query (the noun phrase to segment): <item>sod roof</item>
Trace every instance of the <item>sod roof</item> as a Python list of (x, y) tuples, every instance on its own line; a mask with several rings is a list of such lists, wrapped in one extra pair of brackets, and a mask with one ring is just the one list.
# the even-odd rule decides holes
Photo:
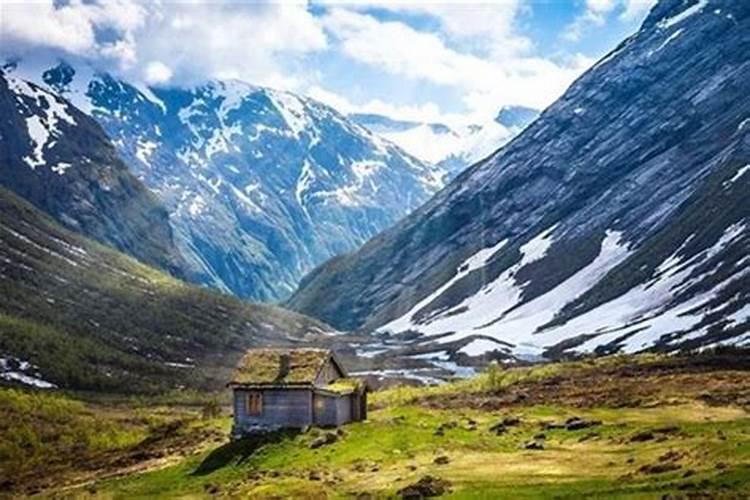
[(306, 348), (298, 349), (270, 348), (248, 350), (239, 363), (233, 374), (230, 385), (277, 385), (300, 384), (312, 384), (322, 368), (332, 356), (331, 350)]

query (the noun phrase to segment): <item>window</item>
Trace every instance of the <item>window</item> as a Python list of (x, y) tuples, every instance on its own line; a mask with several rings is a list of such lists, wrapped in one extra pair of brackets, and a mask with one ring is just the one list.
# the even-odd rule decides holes
[(260, 415), (262, 412), (262, 393), (258, 391), (247, 392), (246, 399), (246, 413), (249, 415)]

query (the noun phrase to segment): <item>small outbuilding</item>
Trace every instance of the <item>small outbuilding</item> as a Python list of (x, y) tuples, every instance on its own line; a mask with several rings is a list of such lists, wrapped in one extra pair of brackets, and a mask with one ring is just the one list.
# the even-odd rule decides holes
[(325, 349), (262, 348), (249, 350), (240, 361), (228, 385), (233, 390), (234, 416), (233, 437), (240, 437), (247, 434), (287, 428), (302, 428), (313, 425), (324, 427), (336, 427), (347, 423), (366, 419), (366, 384), (356, 379), (348, 378), (345, 370), (332, 351)]

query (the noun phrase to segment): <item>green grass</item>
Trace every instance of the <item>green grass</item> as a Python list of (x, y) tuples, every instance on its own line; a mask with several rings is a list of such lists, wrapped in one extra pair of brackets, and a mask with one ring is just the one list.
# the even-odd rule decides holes
[[(0, 356), (13, 356), (38, 366), (43, 378), (63, 388), (89, 391), (157, 394), (184, 386), (200, 390), (218, 389), (226, 382), (228, 373), (247, 347), (285, 342), (287, 337), (327, 329), (319, 322), (273, 306), (255, 305), (200, 287), (188, 285), (111, 249), (62, 228), (46, 215), (11, 193), (0, 188), (0, 346)], [(167, 363), (194, 364), (196, 368), (171, 366)]]
[[(308, 445), (318, 432), (304, 434), (284, 433), (264, 442), (240, 441), (191, 458), (178, 465), (136, 476), (97, 484), (98, 493), (116, 498), (151, 498), (198, 495), (208, 497), (207, 491), (215, 487), (230, 496), (297, 495), (314, 493), (331, 497), (345, 496), (347, 492), (369, 492), (385, 497), (427, 473), (445, 478), (453, 484), (452, 498), (575, 498), (581, 495), (597, 497), (652, 498), (698, 481), (709, 481), (700, 487), (712, 491), (727, 483), (729, 488), (738, 488), (738, 482), (748, 478), (750, 447), (747, 443), (750, 419), (737, 409), (715, 409), (697, 405), (648, 409), (598, 409), (585, 412), (566, 407), (529, 407), (519, 412), (523, 422), (499, 437), (487, 430), (501, 415), (475, 411), (451, 412), (404, 405), (373, 412), (369, 421), (345, 426), (345, 436), (332, 445), (312, 450)], [(540, 425), (554, 416), (559, 420), (574, 414), (588, 418), (603, 418), (603, 426), (579, 431), (547, 430), (545, 451), (524, 451), (520, 445), (540, 433)], [(670, 449), (685, 453), (678, 471), (646, 476), (637, 470), (644, 465), (655, 463)], [(679, 434), (666, 440), (632, 443), (628, 440), (635, 433), (668, 425), (679, 425)], [(456, 422), (456, 428), (447, 428), (442, 436), (434, 434), (437, 427), (448, 422)], [(434, 457), (445, 454), (452, 462), (445, 466), (433, 464)], [(322, 476), (322, 481), (308, 480), (310, 470)], [(593, 431), (599, 436), (582, 442), (581, 437)], [(681, 477), (687, 469), (695, 470), (695, 476)], [(469, 418), (476, 421), (476, 430), (470, 430)], [(727, 463), (727, 469), (715, 469), (718, 463)], [(727, 440), (717, 437), (720, 430)]]
[[(446, 409), (434, 404), (475, 393), (479, 402), (501, 397), (522, 383), (526, 392), (549, 387), (550, 378), (574, 375), (573, 381), (596, 376), (616, 385), (623, 366), (652, 388), (682, 380), (679, 373), (664, 371), (665, 363), (682, 361), (655, 355), (619, 357), (501, 370), (492, 369), (475, 378), (438, 387), (393, 389), (374, 394), (368, 420), (344, 426), (342, 435), (332, 444), (314, 449), (309, 445), (326, 430), (285, 432), (228, 443), (229, 417), (201, 419), (201, 406), (217, 407), (214, 395), (185, 392), (150, 398), (96, 397), (85, 403), (54, 399), (44, 403), (50, 415), (71, 414), (84, 421), (88, 413), (101, 419), (105, 453), (128, 458), (141, 451), (165, 452), (134, 463), (138, 468), (123, 475), (115, 463), (91, 476), (99, 479), (85, 486), (65, 490), (74, 498), (210, 498), (220, 495), (231, 498), (349, 498), (365, 492), (377, 498), (391, 498), (402, 488), (429, 474), (450, 482), (449, 498), (660, 498), (665, 495), (684, 494), (737, 497), (750, 479), (750, 414), (740, 406), (725, 403), (713, 407), (701, 401), (705, 388), (737, 391), (741, 403), (748, 378), (738, 370), (719, 366), (713, 358), (698, 366), (700, 379), (684, 379), (698, 385), (678, 398), (656, 398), (657, 404), (621, 406), (587, 405), (583, 408), (553, 398), (554, 404), (514, 404), (491, 412), (470, 404)], [(550, 423), (561, 424), (573, 416), (602, 422), (584, 429), (549, 428)], [(509, 415), (521, 420), (498, 435), (490, 429)], [(106, 435), (112, 424), (128, 427), (122, 442)], [(76, 426), (68, 428), (49, 416), (50, 428), (62, 428), (65, 434), (74, 434)], [(530, 441), (543, 442), (544, 450), (525, 449)], [(30, 403), (16, 404), (18, 414), (28, 410)], [(137, 432), (140, 440), (127, 439), (127, 432)], [(75, 474), (68, 474), (65, 481), (76, 484)], [(435, 458), (447, 456), (448, 464), (437, 463)], [(33, 401), (34, 395), (22, 395), (21, 401)], [(63, 451), (48, 445), (49, 454)], [(655, 365), (653, 372), (639, 369)], [(38, 461), (37, 472), (45, 465)]]

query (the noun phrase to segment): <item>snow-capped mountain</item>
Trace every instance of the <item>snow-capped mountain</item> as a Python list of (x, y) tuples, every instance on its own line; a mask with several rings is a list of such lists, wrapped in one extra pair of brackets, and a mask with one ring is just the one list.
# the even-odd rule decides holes
[(490, 351), (549, 356), (575, 352), (630, 352), (648, 349), (671, 350), (750, 342), (750, 98), (750, 3), (738, 0), (662, 0), (653, 8), (641, 28), (574, 83), (565, 94), (507, 146), (472, 167), (419, 210), (354, 253), (325, 264), (306, 277), (289, 304), (342, 328), (422, 334), (418, 342), (463, 343), (462, 353), (475, 356)]
[(495, 119), (483, 124), (475, 124), (451, 127), (445, 124), (397, 120), (378, 114), (353, 114), (349, 117), (356, 122), (399, 146), (421, 160), (435, 164), (447, 171), (449, 176), (453, 177), (470, 165), (484, 158), (501, 147), (519, 133), (538, 116), (539, 112), (530, 108), (519, 106), (509, 106), (501, 109)]
[[(94, 72), (83, 65), (60, 63), (35, 77), (88, 111), (105, 129), (131, 169), (168, 208), (180, 253), (189, 261), (189, 278), (247, 298), (270, 301), (288, 295), (305, 273), (327, 258), (353, 249), (427, 200), (443, 183), (442, 169), (422, 162), (317, 101), (289, 93), (254, 86), (238, 81), (214, 81), (192, 88), (148, 88), (119, 80), (108, 74)], [(17, 71), (28, 72), (21, 63)]]
[(59, 96), (25, 80), (8, 76), (0, 69), (0, 160), (0, 186), (4, 186), (43, 210), (65, 226), (132, 255), (147, 263), (163, 268), (178, 276), (182, 274), (184, 265), (174, 244), (167, 211), (125, 166), (102, 129), (96, 122)]

